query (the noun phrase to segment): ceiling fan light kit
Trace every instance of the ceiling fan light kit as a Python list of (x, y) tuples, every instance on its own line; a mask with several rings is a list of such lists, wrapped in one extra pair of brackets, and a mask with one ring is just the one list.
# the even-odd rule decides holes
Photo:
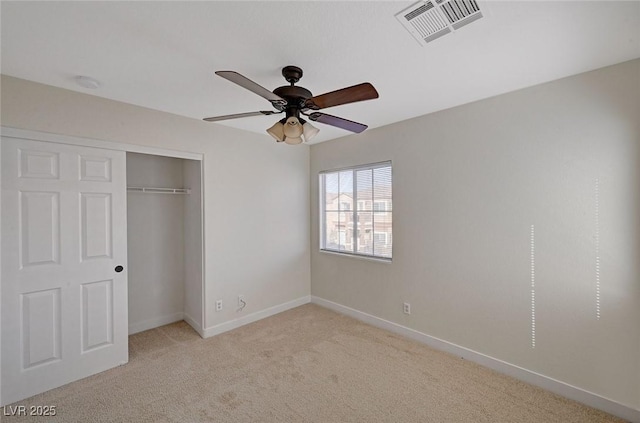
[(278, 121), (271, 127), (266, 130), (268, 134), (272, 136), (277, 142), (281, 142), (284, 141), (285, 136), (284, 135), (284, 125), (282, 121)]
[(287, 137), (300, 137), (302, 134), (302, 126), (299, 121), (296, 117), (291, 116), (286, 119), (284, 126), (284, 135)]
[(284, 142), (287, 144), (299, 144), (303, 142), (307, 142), (313, 138), (319, 131), (318, 129), (303, 119), (300, 119), (292, 115), (291, 117), (282, 119), (265, 131), (274, 138), (278, 142)]
[(308, 141), (314, 137), (319, 131), (319, 129), (307, 122), (301, 119), (303, 131), (303, 136), (306, 141)]
[[(308, 116), (310, 120), (340, 128), (356, 133), (360, 133), (366, 129), (367, 125), (315, 111), (326, 108), (361, 101), (378, 98), (378, 93), (370, 83), (364, 83), (323, 94), (315, 97), (307, 88), (293, 85), (299, 81), (303, 74), (302, 69), (296, 66), (287, 66), (282, 69), (282, 75), (290, 85), (276, 88), (272, 92), (234, 71), (217, 71), (216, 74), (268, 100), (276, 110), (251, 112), (204, 118), (204, 120), (210, 122), (254, 116), (284, 113), (287, 115), (265, 131), (277, 141), (292, 145), (310, 141), (320, 130), (303, 119), (299, 115)], [(310, 109), (315, 112), (307, 114)]]

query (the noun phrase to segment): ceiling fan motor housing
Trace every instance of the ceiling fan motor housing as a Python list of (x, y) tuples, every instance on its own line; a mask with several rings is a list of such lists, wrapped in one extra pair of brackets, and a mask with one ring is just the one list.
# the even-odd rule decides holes
[(276, 88), (273, 93), (281, 97), (287, 101), (287, 106), (284, 108), (288, 110), (292, 109), (296, 109), (297, 112), (304, 107), (305, 101), (313, 96), (311, 92), (305, 88), (297, 86), (284, 86)]
[(296, 66), (291, 65), (283, 67), (282, 71), (282, 76), (291, 84), (288, 86), (284, 86), (276, 88), (273, 93), (286, 100), (287, 105), (278, 109), (281, 110), (285, 110), (287, 114), (287, 117), (292, 116), (299, 117), (300, 110), (304, 108), (305, 101), (313, 96), (311, 92), (305, 88), (293, 85), (302, 77), (303, 73), (302, 69)]

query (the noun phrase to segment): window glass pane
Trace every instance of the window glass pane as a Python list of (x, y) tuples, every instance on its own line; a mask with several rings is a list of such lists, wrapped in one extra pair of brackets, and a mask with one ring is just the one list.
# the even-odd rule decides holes
[(323, 175), (324, 181), (324, 188), (325, 210), (338, 210), (339, 184), (339, 177), (338, 173), (328, 173)]
[(373, 211), (378, 212), (383, 212), (387, 211), (389, 205), (387, 201), (385, 200), (375, 200), (373, 204)]
[(354, 252), (353, 237), (353, 229), (342, 229), (340, 232), (340, 251), (350, 252)]
[(338, 204), (339, 210), (353, 210), (353, 171), (343, 171), (339, 172), (339, 199)]
[(340, 213), (340, 229), (343, 233), (341, 234), (340, 243), (340, 250), (342, 251), (353, 252), (354, 248), (354, 232), (353, 211), (344, 211)]
[(376, 256), (387, 257), (392, 257), (392, 239), (391, 220), (390, 216), (380, 216), (376, 214), (373, 231), (374, 233), (373, 237), (374, 245), (373, 249)]
[(373, 254), (373, 212), (357, 212), (357, 233), (358, 237), (357, 252), (363, 254), (369, 255)]
[(356, 172), (357, 200), (357, 210), (362, 211), (366, 210), (368, 211), (372, 210), (373, 190), (373, 169), (357, 170)]
[(373, 169), (374, 193), (374, 211), (376, 206), (377, 202), (379, 207), (385, 207), (384, 210), (391, 211), (392, 209), (392, 182), (391, 167), (385, 167), (381, 168)]
[(336, 211), (330, 211), (325, 213), (324, 238), (324, 244), (323, 248), (330, 250), (340, 251), (340, 232), (341, 228), (340, 219), (340, 213)]
[(379, 224), (377, 223), (383, 224), (391, 228), (392, 222), (392, 212), (373, 212), (375, 224)]

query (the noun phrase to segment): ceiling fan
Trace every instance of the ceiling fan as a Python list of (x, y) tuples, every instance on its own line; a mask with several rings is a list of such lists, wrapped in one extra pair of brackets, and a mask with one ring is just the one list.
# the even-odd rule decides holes
[(359, 133), (367, 129), (367, 125), (317, 111), (326, 108), (361, 101), (378, 98), (378, 93), (371, 83), (363, 83), (315, 96), (306, 88), (293, 85), (301, 79), (303, 72), (301, 68), (294, 66), (287, 66), (282, 69), (282, 75), (290, 85), (276, 88), (272, 92), (238, 73), (233, 71), (215, 71), (216, 75), (220, 76), (268, 100), (276, 110), (271, 110), (251, 112), (204, 118), (204, 120), (210, 122), (254, 116), (284, 113), (286, 117), (276, 123), (266, 131), (278, 142), (284, 142), (288, 144), (299, 144), (310, 139), (320, 131), (299, 116), (307, 116), (311, 121), (318, 122), (347, 130), (355, 133)]

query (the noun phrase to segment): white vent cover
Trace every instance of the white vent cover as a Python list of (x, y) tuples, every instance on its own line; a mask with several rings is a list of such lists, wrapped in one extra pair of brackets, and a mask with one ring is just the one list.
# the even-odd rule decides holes
[(483, 17), (479, 7), (475, 0), (429, 0), (416, 3), (395, 15), (399, 22), (423, 45), (449, 33), (453, 32), (466, 25)]

